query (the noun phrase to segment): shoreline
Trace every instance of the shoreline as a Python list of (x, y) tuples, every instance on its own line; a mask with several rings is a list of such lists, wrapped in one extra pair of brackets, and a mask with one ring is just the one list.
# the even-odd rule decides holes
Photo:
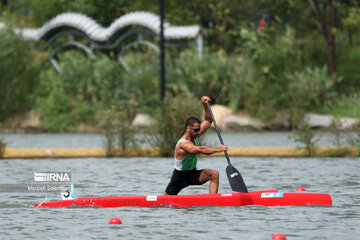
[[(162, 157), (158, 148), (141, 148), (121, 150), (122, 149), (114, 149), (109, 153), (103, 148), (5, 148), (1, 159), (36, 158), (46, 159), (51, 158), (89, 158), (126, 157)], [(290, 147), (228, 147), (228, 155), (232, 157), (285, 157), (283, 158), (292, 157), (309, 157), (306, 148)], [(329, 147), (317, 147), (314, 149), (314, 153), (312, 157), (359, 157), (359, 147), (343, 146), (339, 147), (333, 146)], [(220, 157), (224, 156), (223, 153), (218, 153), (211, 155), (199, 155), (199, 157)]]

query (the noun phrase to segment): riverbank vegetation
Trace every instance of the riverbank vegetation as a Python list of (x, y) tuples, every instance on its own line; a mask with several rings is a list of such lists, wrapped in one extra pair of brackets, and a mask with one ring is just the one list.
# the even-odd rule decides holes
[(7, 144), (3, 138), (1, 136), (0, 139), (0, 158), (2, 158), (4, 154), (5, 149), (7, 145)]
[(28, 110), (34, 107), (36, 96), (33, 92), (37, 89), (40, 66), (40, 62), (36, 60), (36, 53), (28, 49), (28, 44), (17, 34), (10, 28), (14, 25), (9, 24), (11, 26), (0, 29), (0, 110), (0, 123), (15, 115)]

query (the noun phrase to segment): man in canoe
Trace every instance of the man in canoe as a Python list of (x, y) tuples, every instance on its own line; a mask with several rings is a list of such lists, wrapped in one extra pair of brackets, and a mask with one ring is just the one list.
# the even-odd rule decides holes
[(210, 180), (209, 191), (210, 194), (214, 194), (218, 192), (219, 178), (219, 173), (217, 170), (209, 169), (196, 170), (198, 154), (204, 154), (208, 155), (227, 150), (227, 146), (223, 145), (217, 147), (199, 146), (198, 138), (208, 130), (212, 123), (212, 119), (208, 109), (207, 104), (211, 98), (204, 96), (201, 99), (204, 106), (205, 114), (203, 123), (195, 117), (190, 117), (186, 120), (185, 131), (184, 133), (177, 143), (174, 155), (175, 161), (174, 170), (170, 181), (165, 191), (164, 195), (177, 195), (182, 189), (191, 185), (202, 185)]

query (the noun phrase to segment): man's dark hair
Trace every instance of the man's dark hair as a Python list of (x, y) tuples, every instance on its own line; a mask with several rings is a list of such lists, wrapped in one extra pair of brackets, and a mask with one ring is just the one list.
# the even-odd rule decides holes
[(200, 125), (201, 121), (199, 119), (193, 116), (191, 116), (186, 119), (185, 131), (187, 127), (188, 126), (192, 127), (194, 124), (195, 123), (199, 123)]
[(185, 125), (186, 123), (185, 128), (187, 128), (187, 126), (191, 126), (190, 127), (194, 126), (194, 123), (199, 123), (200, 125), (201, 121), (197, 118), (192, 116), (190, 118), (189, 116), (186, 120)]
[(193, 123), (197, 123), (201, 124), (201, 121), (197, 118), (193, 116), (191, 116), (187, 118), (186, 121), (185, 127), (184, 131), (181, 136), (183, 136), (184, 135), (186, 131), (188, 126), (192, 127), (195, 124)]

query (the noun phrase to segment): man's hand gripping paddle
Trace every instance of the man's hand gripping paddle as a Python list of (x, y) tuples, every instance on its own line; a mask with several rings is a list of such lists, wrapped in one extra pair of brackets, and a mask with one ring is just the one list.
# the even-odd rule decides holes
[[(239, 171), (234, 167), (232, 165), (228, 156), (227, 151), (224, 151), (228, 164), (227, 168), (226, 169), (227, 176), (231, 187), (233, 191), (242, 192), (247, 193), (248, 191), (246, 186)], [(221, 144), (224, 145), (222, 138), (211, 109), (209, 102), (207, 102), (207, 106), (215, 127), (218, 136)]]

